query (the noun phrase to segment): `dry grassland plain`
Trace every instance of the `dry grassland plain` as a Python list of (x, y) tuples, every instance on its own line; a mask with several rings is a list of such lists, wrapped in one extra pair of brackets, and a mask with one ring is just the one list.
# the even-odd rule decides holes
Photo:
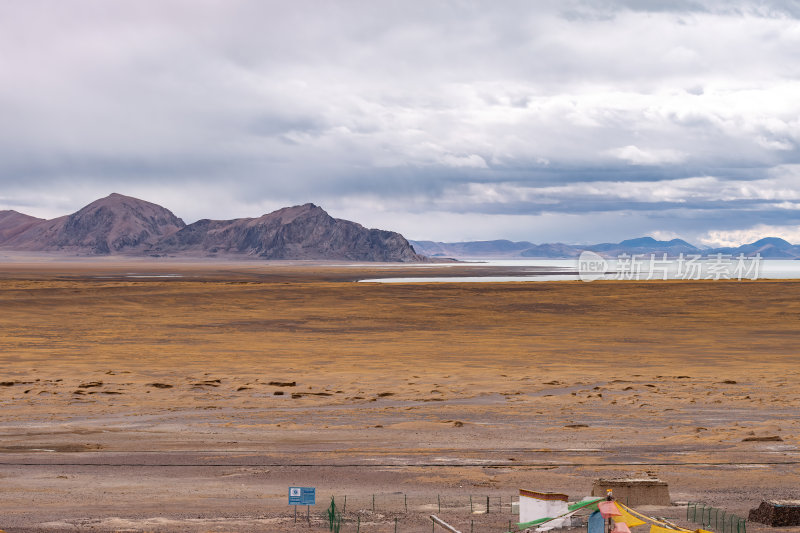
[[(410, 284), (354, 284), (359, 278), (455, 272), (461, 267), (342, 266), (310, 264), (140, 263), (7, 264), (0, 269), (0, 526), (8, 531), (190, 531), (272, 531), (319, 530), (320, 516), (332, 495), (348, 497), (347, 513), (361, 512), (362, 531), (392, 531), (397, 517), (401, 531), (428, 531), (439, 499), (445, 499), (442, 515), (459, 524), (499, 532), (512, 516), (508, 503), (519, 487), (564, 492), (577, 499), (588, 494), (595, 477), (653, 474), (668, 482), (673, 500), (701, 500), (743, 515), (764, 498), (798, 498), (800, 282), (545, 282)], [(317, 486), (316, 525), (295, 524), (286, 492), (291, 485)], [(496, 513), (471, 516), (465, 506), (470, 495), (484, 503), (488, 495)], [(661, 509), (662, 516), (681, 517), (682, 508)]]

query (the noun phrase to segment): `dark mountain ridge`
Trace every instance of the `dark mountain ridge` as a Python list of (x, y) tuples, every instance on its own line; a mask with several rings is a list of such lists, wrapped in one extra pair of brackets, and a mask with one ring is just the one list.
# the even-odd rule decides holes
[(220, 221), (206, 219), (187, 225), (170, 211), (153, 203), (115, 193), (91, 203), (73, 214), (50, 220), (42, 220), (12, 211), (0, 211), (0, 248), (10, 250), (61, 252), (82, 255), (149, 255), (228, 256), (245, 255), (268, 259), (300, 259), (411, 262), (424, 261), (403, 236), (395, 232), (366, 228), (354, 222), (334, 218), (314, 203), (285, 208), (259, 217)]
[(28, 229), (32, 226), (44, 221), (44, 219), (34, 217), (12, 210), (2, 210), (0, 213), (0, 245), (14, 238)]
[(153, 252), (190, 252), (210, 254), (226, 253), (245, 254), (266, 259), (322, 259), (403, 262), (418, 261), (422, 259), (402, 236), (395, 232), (366, 228), (354, 222), (333, 218), (320, 207), (310, 203), (286, 208), (259, 217), (220, 221), (204, 219), (188, 226), (163, 239), (152, 248)]
[(1, 244), (7, 248), (34, 251), (63, 251), (101, 255), (136, 250), (149, 245), (185, 226), (184, 222), (168, 210), (155, 204), (134, 198), (114, 193), (106, 197), (96, 200), (73, 214), (36, 223)]

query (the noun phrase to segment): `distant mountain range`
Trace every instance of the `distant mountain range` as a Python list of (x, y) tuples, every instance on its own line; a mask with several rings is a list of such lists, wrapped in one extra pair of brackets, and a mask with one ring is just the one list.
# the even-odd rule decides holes
[(620, 242), (585, 245), (571, 245), (559, 243), (537, 244), (504, 240), (460, 242), (407, 241), (400, 233), (366, 228), (354, 222), (333, 218), (321, 208), (311, 203), (281, 209), (256, 218), (242, 218), (230, 220), (200, 220), (188, 225), (167, 209), (156, 204), (115, 193), (91, 203), (74, 213), (50, 220), (45, 220), (14, 211), (0, 211), (0, 250), (60, 253), (75, 255), (105, 255), (203, 257), (251, 257), (276, 260), (341, 260), (397, 262), (422, 262), (429, 258), (480, 259), (574, 258), (587, 249), (607, 257), (616, 257), (622, 254), (666, 254), (672, 257), (682, 254), (712, 255), (718, 253), (780, 259), (800, 259), (800, 247), (778, 238), (766, 238), (735, 248), (699, 248), (679, 239), (664, 241), (643, 237)]
[(301, 260), (339, 260), (405, 262), (425, 261), (400, 233), (365, 228), (357, 223), (332, 217), (320, 207), (310, 204), (285, 208), (256, 218), (245, 218), (221, 221), (204, 219), (188, 225), (167, 209), (155, 204), (115, 193), (91, 203), (73, 214), (50, 220), (41, 219), (13, 211), (0, 211), (0, 250), (11, 250), (37, 252), (58, 252), (75, 255), (184, 256), (249, 256), (266, 259)]
[(743, 254), (748, 257), (758, 254), (765, 258), (778, 259), (800, 259), (800, 245), (794, 245), (780, 238), (769, 237), (737, 247), (713, 248), (698, 248), (681, 239), (675, 239), (667, 241), (657, 240), (651, 237), (642, 237), (622, 241), (618, 243), (608, 243), (581, 245), (571, 245), (559, 243), (535, 244), (526, 241), (516, 242), (505, 240), (456, 242), (450, 243), (427, 241), (410, 241), (417, 253), (435, 258), (474, 259), (515, 259), (538, 258), (576, 258), (585, 250), (590, 250), (606, 257), (613, 258), (623, 254), (656, 254), (660, 256), (665, 253), (671, 257), (693, 254), (705, 256), (720, 253), (736, 256)]

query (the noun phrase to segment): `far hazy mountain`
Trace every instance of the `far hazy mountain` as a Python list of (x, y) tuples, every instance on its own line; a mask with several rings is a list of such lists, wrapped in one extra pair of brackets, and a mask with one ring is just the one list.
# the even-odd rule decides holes
[(800, 246), (791, 244), (780, 238), (765, 238), (750, 244), (746, 244), (739, 247), (700, 249), (681, 239), (675, 239), (667, 241), (657, 240), (651, 237), (641, 237), (614, 243), (572, 245), (557, 243), (534, 244), (525, 241), (517, 242), (501, 240), (445, 243), (429, 241), (411, 241), (417, 251), (422, 254), (437, 257), (447, 257), (457, 259), (516, 259), (539, 258), (577, 258), (583, 250), (590, 250), (606, 257), (613, 258), (623, 254), (632, 255), (645, 255), (654, 254), (660, 257), (666, 253), (668, 257), (676, 257), (681, 254), (706, 256), (719, 253), (735, 256), (742, 254), (750, 256), (760, 253), (763, 258), (786, 259), (800, 259)]
[(0, 245), (22, 233), (34, 225), (44, 221), (45, 220), (17, 212), (13, 210), (2, 210), (0, 213)]
[(682, 253), (685, 254), (695, 254), (700, 253), (700, 249), (681, 239), (675, 239), (668, 241), (657, 240), (651, 237), (641, 237), (639, 238), (624, 240), (619, 243), (606, 243), (594, 245), (588, 245), (583, 248), (610, 256), (617, 256), (621, 254), (661, 254), (665, 253), (669, 256), (677, 256)]
[(536, 245), (528, 242), (514, 242), (507, 240), (494, 240), (490, 241), (474, 241), (447, 243), (428, 241), (410, 241), (416, 251), (421, 254), (431, 257), (446, 257), (469, 258), (474, 257), (487, 258), (495, 256), (507, 257), (518, 254)]
[(188, 253), (198, 255), (221, 254), (245, 254), (266, 259), (313, 259), (404, 262), (412, 262), (424, 260), (399, 233), (374, 229), (367, 229), (354, 222), (333, 218), (320, 207), (310, 203), (304, 205), (284, 208), (257, 218), (246, 218), (222, 221), (204, 219), (189, 225), (174, 234), (163, 239), (152, 248), (152, 253)]
[(746, 256), (751, 256), (757, 253), (761, 255), (761, 257), (775, 259), (796, 259), (800, 258), (800, 246), (791, 244), (783, 239), (771, 237), (767, 237), (752, 243), (733, 248), (722, 248), (716, 249), (713, 251), (725, 254), (738, 255), (742, 253)]
[(577, 246), (560, 243), (548, 243), (546, 244), (534, 245), (530, 248), (522, 252), (521, 256), (525, 258), (566, 258), (577, 257), (584, 249)]
[(77, 253), (106, 254), (142, 250), (167, 235), (171, 234), (185, 226), (184, 222), (168, 210), (155, 204), (134, 198), (114, 193), (106, 197), (95, 201), (73, 214), (52, 220), (38, 222), (4, 242), (3, 245), (10, 248), (33, 251), (65, 251)]

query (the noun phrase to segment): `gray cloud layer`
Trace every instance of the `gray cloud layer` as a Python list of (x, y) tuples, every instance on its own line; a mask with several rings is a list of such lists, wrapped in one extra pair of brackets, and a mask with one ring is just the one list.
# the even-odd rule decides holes
[(594, 241), (649, 233), (720, 241), (756, 227), (789, 235), (800, 222), (800, 17), (798, 2), (601, 1), (439, 2), (52, 1), (0, 2), (0, 206), (48, 216), (66, 213), (99, 196), (118, 191), (161, 203), (187, 219), (255, 215), (287, 204), (315, 201), (336, 215), (402, 231), (412, 238), (459, 239), (504, 237), (543, 241)]

